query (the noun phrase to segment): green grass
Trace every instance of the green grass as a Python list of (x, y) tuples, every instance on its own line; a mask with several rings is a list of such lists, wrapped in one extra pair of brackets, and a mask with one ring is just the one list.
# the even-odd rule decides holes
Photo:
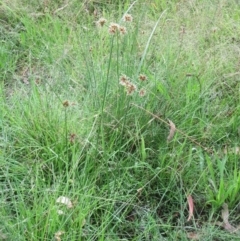
[[(227, 202), (230, 213), (229, 222), (234, 226), (239, 225), (240, 189), (239, 139), (240, 135), (240, 90), (239, 73), (240, 9), (237, 1), (121, 1), (31, 1), (15, 1), (1, 0), (0, 5), (0, 179), (1, 186), (0, 204), (0, 240), (7, 240), (150, 240), (191, 240), (190, 234), (199, 235), (198, 240), (239, 240), (239, 233), (231, 233), (217, 225), (221, 220), (221, 207)], [(127, 34), (109, 34), (109, 26), (112, 21), (126, 27)], [(136, 86), (137, 90), (129, 96), (126, 88), (118, 83), (123, 74), (128, 77), (132, 87)], [(194, 198), (194, 218), (188, 222), (188, 209), (187, 198), (190, 194)], [(166, 141), (169, 134), (168, 119), (178, 128), (172, 140)], [(71, 207), (55, 202), (62, 196), (70, 198)], [(108, 21), (102, 28), (95, 26), (101, 16)], [(124, 22), (123, 17), (127, 12), (133, 16), (133, 22)], [(147, 92), (143, 97), (138, 94), (141, 88)], [(146, 81), (139, 81), (139, 74), (147, 77)], [(58, 236), (59, 231), (65, 232)]]

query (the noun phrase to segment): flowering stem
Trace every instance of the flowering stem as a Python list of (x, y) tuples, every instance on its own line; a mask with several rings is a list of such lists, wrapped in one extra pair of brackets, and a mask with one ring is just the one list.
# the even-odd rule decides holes
[(137, 75), (139, 75), (139, 74), (141, 70), (141, 68), (145, 59), (147, 52), (148, 49), (152, 38), (155, 31), (163, 15), (167, 10), (167, 9), (163, 11), (156, 23), (148, 39), (148, 41), (145, 48), (142, 56), (141, 59), (140, 63), (138, 67)]

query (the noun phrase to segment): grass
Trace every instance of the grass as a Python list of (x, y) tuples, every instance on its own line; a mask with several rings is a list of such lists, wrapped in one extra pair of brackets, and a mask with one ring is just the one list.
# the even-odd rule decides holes
[[(1, 202), (0, 211), (1, 219), (0, 239), (5, 240), (189, 240), (239, 240), (239, 234), (220, 227), (222, 205), (227, 202), (230, 213), (229, 221), (234, 226), (239, 226), (240, 184), (239, 158), (240, 112), (239, 55), (240, 28), (238, 23), (240, 18), (239, 5), (237, 1), (142, 1), (53, 1), (35, 2), (2, 0), (0, 7), (0, 51), (1, 55), (0, 68), (1, 89), (0, 122), (0, 158)], [(127, 33), (110, 34), (109, 29), (111, 22), (126, 27)], [(194, 218), (187, 222), (189, 213), (187, 199), (190, 194), (194, 201)], [(168, 141), (170, 119), (177, 127), (173, 138)], [(96, 22), (102, 17), (108, 20), (103, 27), (97, 27)], [(125, 22), (123, 16), (128, 13), (133, 17), (133, 22)]]

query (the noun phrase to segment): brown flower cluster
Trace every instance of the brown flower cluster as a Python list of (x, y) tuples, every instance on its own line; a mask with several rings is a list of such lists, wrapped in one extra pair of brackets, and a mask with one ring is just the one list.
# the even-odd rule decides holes
[(122, 26), (118, 25), (120, 24), (115, 23), (111, 23), (109, 27), (109, 33), (113, 35), (116, 34), (119, 30), (120, 34), (121, 34), (123, 35), (127, 33), (126, 27)]
[(139, 90), (139, 95), (140, 97), (144, 97), (146, 94), (145, 88), (144, 90), (143, 88)]
[(97, 26), (99, 27), (103, 27), (107, 21), (105, 18), (100, 18), (96, 23)]
[(67, 108), (67, 107), (76, 105), (76, 103), (74, 102), (70, 102), (67, 100), (66, 100), (62, 102), (63, 107)]
[(125, 14), (124, 17), (124, 21), (127, 22), (132, 22), (133, 18), (132, 15), (128, 14)]
[(122, 26), (119, 26), (119, 30), (120, 34), (125, 35), (127, 32), (126, 27)]
[(139, 75), (139, 80), (142, 81), (146, 81), (147, 79), (146, 75), (142, 74)]
[(65, 108), (69, 107), (70, 104), (68, 100), (66, 100), (62, 103)]
[(120, 79), (119, 84), (125, 87), (127, 94), (127, 95), (131, 95), (135, 92), (137, 88), (135, 84), (131, 83), (129, 79), (126, 75), (122, 75), (121, 77), (120, 75)]
[[(119, 32), (121, 35), (125, 35), (127, 32), (127, 31), (126, 27), (120, 25), (116, 23), (111, 23), (109, 27), (109, 33), (113, 35)], [(107, 21), (105, 18), (101, 17), (97, 22), (96, 20), (96, 25), (99, 27), (103, 27)], [(133, 19), (131, 15), (130, 14), (126, 14), (123, 16), (123, 20), (126, 22), (132, 22), (132, 18)]]
[[(119, 84), (125, 87), (127, 94), (127, 95), (131, 95), (137, 90), (137, 86), (130, 81), (129, 77), (128, 77), (125, 75), (121, 75), (119, 80)], [(140, 97), (142, 97), (146, 95), (146, 93), (145, 89), (141, 88), (138, 93)], [(146, 76), (141, 74), (139, 77), (139, 80), (143, 81), (142, 79), (143, 77), (144, 81), (148, 79), (147, 78)]]
[(119, 29), (120, 25), (119, 27), (119, 24), (115, 23), (111, 23), (109, 27), (109, 33), (112, 34), (116, 34)]

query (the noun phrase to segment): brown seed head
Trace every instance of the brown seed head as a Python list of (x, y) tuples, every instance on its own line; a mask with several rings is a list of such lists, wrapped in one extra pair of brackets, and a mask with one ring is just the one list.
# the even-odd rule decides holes
[(109, 33), (111, 34), (115, 34), (119, 29), (119, 25), (116, 23), (111, 23), (109, 27)]
[(147, 78), (144, 74), (140, 74), (139, 76), (139, 80), (142, 81), (146, 81), (147, 79)]
[(132, 19), (132, 15), (128, 14), (125, 14), (124, 17), (124, 21), (127, 22), (132, 22), (133, 18)]
[(127, 33), (127, 31), (125, 27), (124, 26), (120, 26), (119, 28), (119, 32), (123, 35)]
[(123, 86), (127, 86), (129, 83), (129, 78), (125, 75), (121, 75), (119, 80), (119, 84)]
[(100, 18), (96, 23), (97, 26), (99, 27), (103, 27), (104, 25), (107, 21), (105, 18)]
[(62, 103), (64, 107), (68, 107), (70, 105), (68, 100), (67, 100)]
[(74, 143), (76, 139), (77, 135), (75, 133), (71, 133), (69, 137), (69, 139), (70, 143)]
[(135, 85), (130, 82), (126, 85), (127, 95), (131, 95), (135, 92), (137, 88), (136, 85)]
[(146, 95), (146, 91), (143, 89), (142, 88), (139, 92), (139, 96), (142, 97)]

